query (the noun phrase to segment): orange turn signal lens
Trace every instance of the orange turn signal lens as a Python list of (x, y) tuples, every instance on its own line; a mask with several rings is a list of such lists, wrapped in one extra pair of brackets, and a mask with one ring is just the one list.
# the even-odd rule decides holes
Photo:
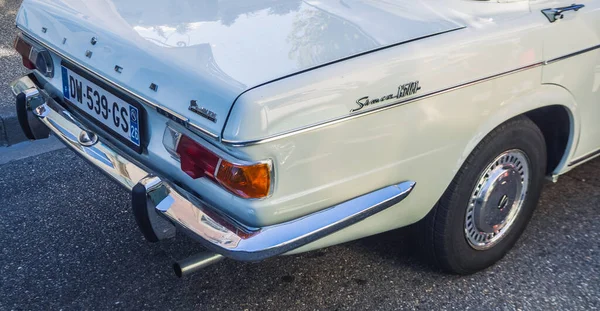
[(242, 198), (261, 198), (266, 197), (269, 193), (271, 184), (270, 167), (267, 163), (260, 163), (246, 166), (233, 164), (224, 160), (222, 160), (219, 166), (216, 178), (224, 187)]

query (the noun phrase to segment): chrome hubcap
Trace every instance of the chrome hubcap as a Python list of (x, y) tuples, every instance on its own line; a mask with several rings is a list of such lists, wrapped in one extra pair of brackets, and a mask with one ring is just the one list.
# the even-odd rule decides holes
[(464, 230), (466, 238), (471, 247), (477, 250), (483, 250), (488, 249), (500, 241), (510, 230), (522, 207), (527, 190), (529, 177), (529, 160), (523, 152), (515, 149), (504, 152), (485, 168), (472, 192), (465, 218), (465, 226)]

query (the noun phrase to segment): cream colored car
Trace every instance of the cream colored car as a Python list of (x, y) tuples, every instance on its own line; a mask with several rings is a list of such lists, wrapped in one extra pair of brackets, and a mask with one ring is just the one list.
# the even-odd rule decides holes
[(51, 132), (101, 171), (132, 192), (132, 210), (145, 237), (152, 242), (172, 237), (177, 227), (204, 244), (209, 252), (175, 263), (176, 272), (182, 276), (226, 257), (249, 261), (313, 250), (414, 224), (427, 257), (447, 271), (464, 274), (483, 269), (500, 259), (516, 242), (533, 214), (545, 178), (555, 181), (559, 175), (600, 154), (600, 0), (582, 0), (579, 4), (564, 0), (496, 1), (449, 0), (239, 1), (142, 1), (24, 0), (17, 17), (18, 36), (15, 47), (32, 73), (12, 83), (21, 125), (30, 139), (44, 138)]

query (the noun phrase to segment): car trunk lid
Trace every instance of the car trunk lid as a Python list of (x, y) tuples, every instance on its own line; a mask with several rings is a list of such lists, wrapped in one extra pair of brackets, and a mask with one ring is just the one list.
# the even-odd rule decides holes
[[(239, 95), (252, 87), (346, 58), (458, 28), (460, 24), (433, 8), (440, 1), (397, 1), (393, 3), (382, 1), (356, 1), (332, 2), (310, 1), (203, 1), (181, 0), (164, 2), (152, 0), (138, 1), (25, 0), (17, 18), (17, 25), (26, 32), (82, 66), (151, 102), (184, 116), (204, 130), (219, 136), (231, 107)], [(192, 102), (197, 105), (197, 109), (189, 109)]]

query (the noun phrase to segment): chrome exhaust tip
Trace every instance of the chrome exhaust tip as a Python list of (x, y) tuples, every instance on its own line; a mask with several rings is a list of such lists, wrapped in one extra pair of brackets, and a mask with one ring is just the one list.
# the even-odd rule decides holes
[(203, 252), (174, 263), (173, 266), (174, 271), (177, 277), (181, 278), (182, 277), (191, 274), (211, 265), (221, 261), (226, 257), (219, 254), (208, 252)]

